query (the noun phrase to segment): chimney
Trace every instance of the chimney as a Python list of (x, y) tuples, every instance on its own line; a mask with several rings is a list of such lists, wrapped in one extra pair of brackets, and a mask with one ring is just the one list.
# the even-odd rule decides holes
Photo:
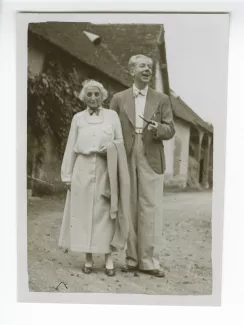
[(83, 32), (91, 42), (95, 45), (99, 45), (101, 42), (101, 37), (98, 35), (91, 33), (92, 32), (83, 31)]

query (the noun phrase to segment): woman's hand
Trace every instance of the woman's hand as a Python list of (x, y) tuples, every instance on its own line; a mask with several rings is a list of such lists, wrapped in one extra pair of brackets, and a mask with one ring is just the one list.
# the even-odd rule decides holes
[(71, 190), (71, 182), (67, 182), (66, 181), (65, 186), (67, 190)]
[(106, 156), (107, 154), (107, 149), (105, 145), (102, 145), (100, 149), (98, 150), (98, 154), (100, 154), (102, 156)]

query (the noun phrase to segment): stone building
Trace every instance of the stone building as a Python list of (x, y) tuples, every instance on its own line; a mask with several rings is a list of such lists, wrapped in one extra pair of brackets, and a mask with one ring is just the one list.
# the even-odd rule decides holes
[[(88, 23), (60, 23), (48, 22), (48, 23), (29, 24), (28, 37), (28, 67), (31, 75), (37, 75), (45, 71), (46, 64), (50, 60), (55, 60), (67, 69), (74, 69), (82, 79), (93, 78), (101, 81), (108, 90), (111, 97), (114, 93), (130, 87), (132, 83), (127, 66), (129, 58), (135, 54), (141, 53), (151, 56), (155, 62), (155, 68), (151, 86), (158, 90), (170, 95), (176, 128), (176, 135), (169, 141), (165, 141), (166, 164), (165, 185), (169, 187), (186, 187), (189, 179), (189, 173), (195, 173), (192, 177), (205, 188), (211, 186), (212, 172), (213, 130), (212, 126), (204, 121), (177, 95), (170, 89), (169, 84), (163, 26), (157, 25), (139, 25), (135, 24), (129, 25), (122, 24), (118, 25), (96, 25)], [(28, 174), (51, 183), (60, 183), (60, 160), (55, 151), (56, 146), (55, 141), (51, 136), (47, 136), (45, 156), (41, 166), (33, 172), (33, 157), (32, 152), (34, 148), (32, 136), (30, 133), (28, 139)], [(191, 171), (188, 165), (191, 160), (195, 161), (196, 168)]]

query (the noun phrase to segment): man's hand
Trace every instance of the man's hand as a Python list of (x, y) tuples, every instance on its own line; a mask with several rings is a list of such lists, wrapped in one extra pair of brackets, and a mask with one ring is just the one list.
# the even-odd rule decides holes
[(148, 124), (148, 130), (156, 131), (158, 127), (158, 123), (152, 120), (149, 121), (152, 122)]

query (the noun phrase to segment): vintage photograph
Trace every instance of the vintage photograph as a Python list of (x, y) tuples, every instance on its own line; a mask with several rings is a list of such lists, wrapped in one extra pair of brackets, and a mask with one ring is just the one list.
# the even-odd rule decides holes
[[(27, 175), (27, 251), (29, 291), (53, 293), (99, 293), (165, 295), (212, 295), (213, 290), (212, 229), (212, 195), (214, 187), (214, 148), (215, 127), (211, 112), (215, 110), (219, 114), (211, 81), (215, 78), (216, 71), (207, 70), (209, 83), (200, 84), (203, 73), (209, 67), (203, 63), (219, 59), (203, 44), (207, 54), (199, 58), (196, 44), (192, 45), (193, 50), (185, 47), (180, 35), (172, 32), (170, 25), (165, 23), (112, 23), (47, 21), (28, 23), (27, 141), (26, 171)], [(193, 58), (185, 63), (185, 71), (193, 69), (195, 74), (193, 81), (187, 73), (178, 72), (177, 62), (186, 56)], [(209, 35), (209, 31), (204, 24), (198, 36), (198, 40), (204, 40), (204, 33)]]

